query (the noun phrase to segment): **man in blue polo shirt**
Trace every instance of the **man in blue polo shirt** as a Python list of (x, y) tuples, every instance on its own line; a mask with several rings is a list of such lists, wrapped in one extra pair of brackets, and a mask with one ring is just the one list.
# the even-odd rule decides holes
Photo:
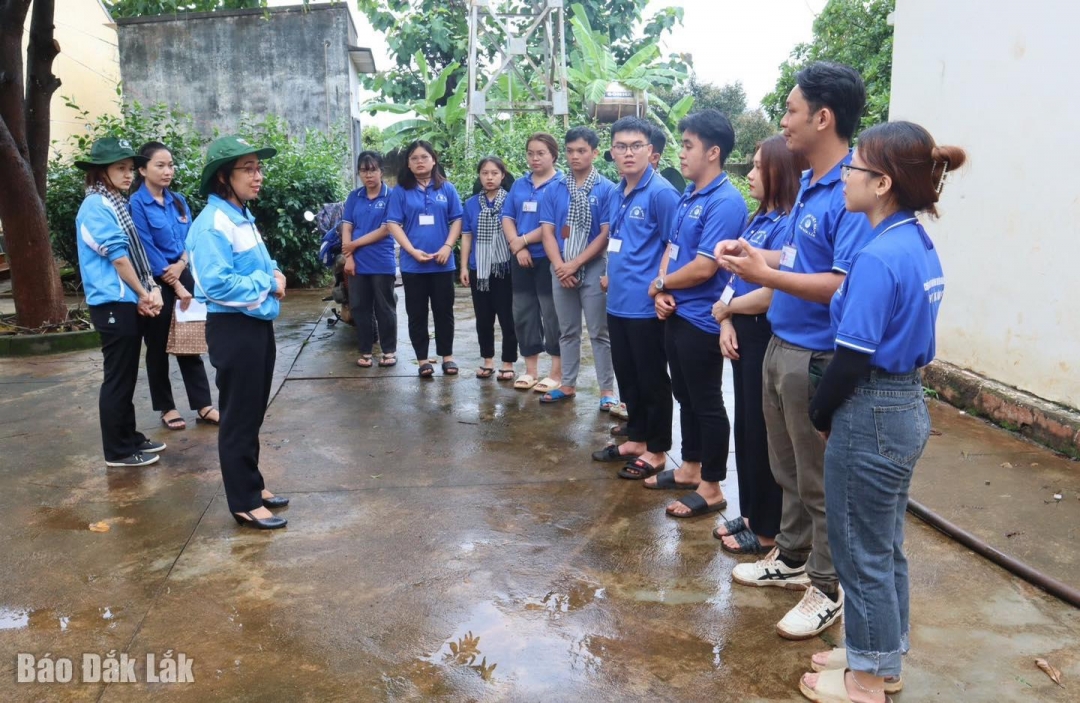
[(865, 104), (865, 89), (860, 75), (848, 66), (821, 62), (801, 70), (787, 101), (787, 112), (780, 123), (789, 149), (806, 157), (812, 168), (805, 173), (790, 219), (793, 227), (783, 237), (781, 250), (770, 252), (752, 248), (745, 242), (719, 247), (724, 267), (750, 282), (775, 289), (768, 315), (774, 334), (767, 350), (764, 365), (764, 408), (772, 472), (783, 493), (782, 520), (775, 547), (761, 562), (737, 565), (732, 576), (737, 583), (755, 586), (807, 587), (803, 600), (776, 625), (779, 635), (791, 639), (808, 639), (840, 620), (844, 601), (829, 551), (824, 492), (824, 442), (810, 421), (808, 408), (814, 383), (833, 355), (835, 334), (829, 315), (829, 302), (844, 279), (855, 256), (870, 239), (872, 230), (864, 214), (846, 212), (840, 168), (851, 160), (849, 145)]
[(619, 402), (614, 396), (615, 377), (612, 366), (606, 307), (606, 295), (601, 288), (600, 279), (604, 271), (609, 228), (608, 199), (615, 186), (594, 168), (593, 163), (598, 154), (599, 137), (588, 127), (575, 127), (567, 132), (564, 141), (571, 174), (564, 180), (551, 186), (540, 207), (540, 218), (544, 248), (552, 267), (552, 292), (560, 327), (560, 348), (562, 364), (562, 386), (543, 395), (541, 403), (553, 403), (575, 397), (580, 364), (583, 315), (588, 326), (597, 378), (601, 393), (600, 410), (609, 410)]
[(672, 439), (671, 427), (673, 404), (664, 343), (663, 323), (658, 317), (648, 289), (658, 274), (669, 236), (678, 199), (675, 189), (649, 165), (651, 125), (640, 118), (629, 117), (618, 120), (612, 127), (612, 154), (623, 178), (610, 199), (608, 257), (609, 284), (607, 301), (608, 323), (615, 374), (628, 412), (627, 441), (620, 445), (611, 445), (592, 454), (595, 461), (628, 462), (619, 472), (620, 477), (635, 480), (646, 478), (664, 468)]
[(723, 359), (719, 342), (720, 326), (710, 313), (715, 302), (720, 299), (730, 274), (720, 271), (713, 250), (722, 240), (737, 241), (749, 216), (744, 198), (724, 171), (724, 162), (734, 145), (734, 131), (727, 117), (713, 108), (684, 117), (678, 126), (682, 134), (681, 171), (689, 183), (678, 205), (661, 270), (650, 289), (657, 315), (665, 324), (666, 349), (675, 399), (679, 401), (682, 436), (682, 465), (645, 482), (648, 488), (697, 488), (667, 507), (667, 514), (681, 519), (723, 510), (727, 504), (719, 483), (726, 478), (730, 425), (724, 405), (722, 383)]

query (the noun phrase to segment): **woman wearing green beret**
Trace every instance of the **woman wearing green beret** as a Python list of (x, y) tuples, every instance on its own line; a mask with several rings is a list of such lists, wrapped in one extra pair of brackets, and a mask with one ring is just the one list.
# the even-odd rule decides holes
[(217, 372), (216, 382), (219, 392), (220, 421), (218, 453), (229, 510), (239, 524), (262, 529), (284, 528), (288, 521), (269, 512), (268, 508), (284, 507), (289, 501), (266, 490), (259, 466), (259, 434), (269, 399), (276, 356), (273, 321), (278, 315), (286, 287), (285, 277), (271, 258), (246, 203), (258, 197), (264, 181), (262, 160), (276, 155), (274, 148), (256, 148), (240, 137), (226, 135), (211, 143), (201, 180), (200, 194), (209, 196), (207, 205), (195, 220), (187, 236), (186, 247), (189, 264), (195, 283), (195, 298), (207, 306), (206, 337), (209, 360)]
[(136, 154), (126, 139), (103, 138), (93, 144), (88, 158), (74, 162), (85, 173), (86, 194), (76, 218), (76, 234), (80, 271), (91, 319), (101, 338), (103, 358), (103, 381), (99, 394), (99, 418), (106, 464), (112, 467), (139, 467), (155, 463), (166, 444), (149, 440), (137, 430), (133, 401), (146, 318), (158, 315), (162, 308), (162, 300), (139, 236), (130, 217), (125, 193), (131, 184), (136, 166), (144, 166), (146, 159)]

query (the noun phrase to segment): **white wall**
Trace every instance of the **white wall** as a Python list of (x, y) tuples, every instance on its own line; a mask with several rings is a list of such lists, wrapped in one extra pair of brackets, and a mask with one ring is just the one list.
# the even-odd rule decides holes
[(938, 330), (939, 358), (1055, 402), (1080, 408), (1080, 91), (1075, 77), (1080, 69), (1080, 2), (1061, 0), (947, 0), (898, 0), (895, 15), (895, 37), (890, 120), (910, 120), (924, 125), (940, 144), (955, 144), (968, 150), (969, 165), (948, 182), (942, 197), (940, 221), (927, 226), (942, 255), (947, 282)]

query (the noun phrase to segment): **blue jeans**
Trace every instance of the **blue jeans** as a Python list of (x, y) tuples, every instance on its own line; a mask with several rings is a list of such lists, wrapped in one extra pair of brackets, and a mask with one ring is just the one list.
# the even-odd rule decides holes
[(901, 658), (909, 648), (909, 594), (907, 561), (902, 549), (904, 520), (913, 469), (928, 440), (930, 425), (919, 374), (891, 375), (875, 370), (859, 384), (854, 393), (835, 413), (825, 456), (825, 493), (829, 542), (836, 571), (845, 592), (844, 620), (848, 662), (850, 669), (885, 677), (900, 676)]

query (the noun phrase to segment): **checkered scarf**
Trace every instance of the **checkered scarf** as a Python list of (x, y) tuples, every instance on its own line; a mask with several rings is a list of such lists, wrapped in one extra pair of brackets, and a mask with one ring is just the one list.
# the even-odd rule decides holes
[(479, 194), (480, 213), (478, 218), (476, 235), (477, 291), (489, 291), (489, 280), (491, 276), (502, 279), (509, 273), (511, 252), (502, 228), (502, 209), (507, 193), (504, 189), (500, 189), (493, 203), (489, 207), (486, 195)]
[[(594, 167), (581, 187), (577, 186), (575, 177), (567, 178), (565, 182), (569, 190), (570, 198), (569, 212), (567, 222), (570, 228), (570, 235), (565, 244), (564, 259), (569, 260), (578, 256), (585, 250), (592, 225), (592, 215), (589, 200), (589, 196), (598, 181), (598, 172)], [(584, 268), (580, 268), (577, 274), (579, 282), (583, 280), (584, 274)]]
[(154, 284), (152, 271), (140, 237), (129, 214), (128, 203), (126, 198), (112, 191), (102, 184), (98, 183), (86, 189), (86, 195), (95, 194), (101, 195), (109, 204), (114, 211), (128, 239), (130, 258), (138, 278), (145, 290), (149, 291)]

